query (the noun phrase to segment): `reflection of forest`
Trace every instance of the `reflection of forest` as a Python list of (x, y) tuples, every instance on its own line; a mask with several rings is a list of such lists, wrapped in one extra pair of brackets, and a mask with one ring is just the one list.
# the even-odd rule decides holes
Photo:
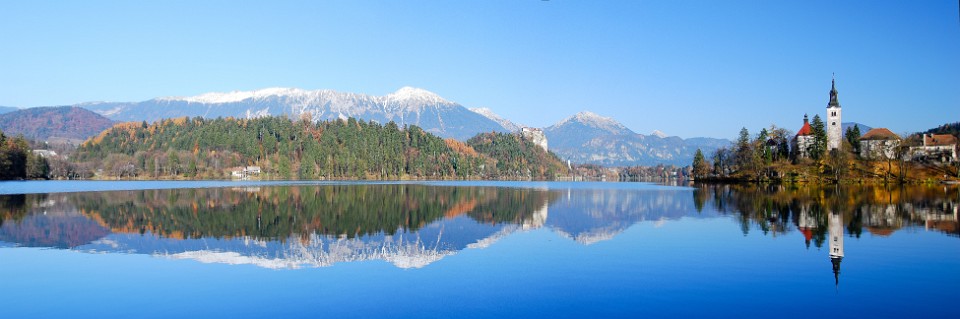
[(467, 247), (483, 248), (519, 230), (544, 227), (585, 245), (610, 239), (638, 222), (710, 217), (725, 213), (738, 220), (744, 233), (757, 229), (774, 236), (797, 229), (805, 238), (808, 246), (826, 247), (830, 217), (834, 214), (848, 235), (859, 236), (865, 231), (885, 237), (904, 227), (921, 227), (959, 237), (957, 217), (958, 190), (954, 187), (917, 187), (899, 188), (865, 187), (820, 188), (814, 187), (696, 186), (692, 192), (685, 189), (650, 189), (625, 187), (552, 189), (434, 186), (411, 184), (333, 184), (327, 185), (241, 188), (212, 188), (0, 196), (0, 241), (21, 246), (69, 248), (90, 251), (121, 251), (229, 263), (250, 263), (268, 267), (324, 266), (343, 261), (386, 260), (400, 267), (421, 267)]
[(129, 191), (79, 194), (71, 199), (84, 214), (117, 232), (126, 233), (152, 233), (171, 238), (226, 238), (246, 236), (268, 240), (284, 240), (294, 235), (305, 236), (316, 234), (350, 238), (378, 234), (393, 234), (399, 230), (414, 231), (439, 219), (465, 215), (481, 223), (497, 224), (502, 223), (520, 224), (555, 195), (542, 191), (502, 188), (458, 187), (438, 187), (410, 184), (365, 184), (288, 187), (270, 187), (251, 189), (223, 189), (219, 188)]
[(942, 232), (952, 236), (960, 236), (957, 219), (960, 197), (956, 186), (927, 186), (893, 187), (875, 186), (809, 187), (774, 186), (760, 187), (753, 185), (697, 185), (694, 191), (694, 203), (699, 211), (709, 202), (719, 212), (732, 214), (739, 218), (743, 232), (747, 234), (753, 226), (773, 235), (785, 233), (794, 227), (804, 233), (808, 246), (811, 242), (821, 248), (826, 238), (827, 213), (842, 213), (848, 235), (859, 237), (864, 230), (879, 236), (887, 236), (904, 227), (921, 227)]

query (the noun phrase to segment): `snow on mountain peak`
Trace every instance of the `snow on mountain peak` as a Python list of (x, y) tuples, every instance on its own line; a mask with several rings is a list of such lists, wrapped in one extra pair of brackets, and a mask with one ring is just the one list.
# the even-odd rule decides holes
[(570, 122), (576, 122), (610, 132), (614, 134), (619, 134), (631, 131), (612, 118), (602, 116), (588, 111), (584, 111), (564, 120), (555, 126), (560, 126)]
[(171, 97), (161, 98), (161, 100), (180, 100), (190, 102), (198, 103), (217, 104), (239, 102), (247, 99), (256, 98), (261, 98), (273, 96), (283, 96), (302, 95), (308, 93), (305, 90), (293, 88), (267, 88), (253, 91), (233, 91), (224, 93), (222, 92), (212, 92), (190, 97)]
[(499, 124), (506, 129), (512, 132), (521, 130), (521, 126), (507, 119), (506, 119), (495, 113), (491, 109), (483, 107), (478, 108), (470, 108), (469, 110), (473, 112), (481, 115)]
[(654, 130), (651, 134), (651, 135), (656, 136), (660, 138), (665, 138), (669, 136), (665, 133), (659, 130)]
[(446, 100), (434, 93), (423, 89), (406, 86), (392, 93), (385, 96), (385, 99), (389, 101), (415, 101), (435, 103), (452, 103)]

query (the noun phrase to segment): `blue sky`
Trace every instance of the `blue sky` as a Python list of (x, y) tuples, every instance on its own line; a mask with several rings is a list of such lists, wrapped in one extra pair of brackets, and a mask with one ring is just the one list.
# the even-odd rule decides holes
[(901, 132), (921, 130), (960, 119), (960, 10), (955, 0), (904, 1), (626, 1), (518, 0), (514, 1), (87, 1), (16, 1), (4, 3), (0, 15), (0, 105), (24, 107), (72, 104), (89, 101), (140, 101), (162, 96), (186, 96), (209, 92), (281, 87), (338, 90), (383, 95), (408, 85), (426, 89), (469, 107), (488, 107), (506, 118), (526, 125), (544, 127), (584, 110), (612, 117), (641, 134), (658, 129), (677, 136), (734, 137), (743, 125), (753, 132), (772, 124), (798, 130), (804, 113), (824, 115), (832, 75), (835, 71), (844, 119)]

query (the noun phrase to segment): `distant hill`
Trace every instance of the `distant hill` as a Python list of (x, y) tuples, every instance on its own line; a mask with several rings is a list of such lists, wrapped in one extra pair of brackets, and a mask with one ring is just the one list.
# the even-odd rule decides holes
[(0, 106), (0, 114), (8, 113), (11, 112), (19, 110), (19, 108), (13, 107), (4, 106)]
[(610, 166), (626, 166), (668, 164), (683, 166), (690, 164), (698, 147), (706, 154), (712, 153), (716, 149), (730, 144), (730, 140), (709, 138), (698, 138), (684, 139), (677, 137), (637, 134), (613, 119), (588, 112), (582, 112), (544, 129), (551, 150), (563, 158), (576, 163), (586, 163)]
[(848, 128), (855, 126), (855, 125), (858, 126), (859, 130), (862, 133), (860, 134), (864, 134), (874, 128), (869, 126), (855, 122), (842, 122), (841, 124), (841, 128), (842, 132), (846, 132)]
[(40, 107), (21, 109), (8, 113), (0, 114), (0, 128), (8, 135), (15, 136), (20, 134), (29, 139), (45, 141), (56, 140), (65, 141), (76, 144), (88, 138), (96, 135), (113, 125), (113, 121), (91, 111), (79, 107), (64, 106), (60, 107)]

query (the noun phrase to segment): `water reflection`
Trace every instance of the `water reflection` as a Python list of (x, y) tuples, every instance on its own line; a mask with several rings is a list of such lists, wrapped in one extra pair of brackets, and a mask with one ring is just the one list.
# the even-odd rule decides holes
[(926, 230), (937, 231), (955, 237), (960, 237), (958, 226), (958, 204), (960, 197), (956, 186), (925, 186), (903, 187), (865, 186), (831, 187), (798, 187), (776, 186), (763, 187), (731, 185), (715, 186), (701, 186), (694, 189), (693, 197), (699, 210), (708, 202), (719, 212), (735, 215), (741, 224), (741, 230), (746, 234), (755, 227), (774, 236), (787, 233), (794, 228), (804, 233), (808, 244), (812, 238), (816, 247), (822, 247), (827, 231), (820, 225), (826, 225), (829, 212), (841, 214), (842, 220), (849, 221), (846, 225), (846, 233), (859, 238), (864, 230), (877, 236), (889, 236), (899, 229), (911, 227), (920, 227)]
[(700, 186), (692, 189), (633, 186), (638, 184), (620, 184), (616, 187), (573, 187), (569, 184), (555, 184), (542, 188), (454, 186), (433, 186), (413, 184), (352, 184), (340, 185), (180, 189), (0, 196), (0, 245), (51, 247), (84, 251), (135, 253), (228, 264), (250, 264), (272, 268), (322, 267), (348, 261), (383, 260), (402, 268), (420, 268), (463, 250), (488, 247), (503, 238), (520, 231), (544, 228), (584, 245), (610, 240), (637, 223), (648, 222), (658, 225), (683, 218), (734, 218), (744, 235), (757, 230), (767, 236), (784, 236), (797, 231), (807, 248), (827, 246), (837, 284), (844, 254), (843, 235), (858, 237), (864, 232), (886, 237), (903, 228), (927, 229), (958, 237), (957, 188), (934, 187), (894, 188), (809, 188), (721, 186)]
[(808, 187), (769, 186), (765, 187), (735, 185), (710, 186), (700, 185), (694, 191), (693, 197), (699, 210), (710, 201), (718, 212), (733, 214), (740, 223), (742, 232), (746, 235), (754, 228), (772, 236), (783, 235), (796, 228), (802, 235), (808, 249), (812, 241), (815, 247), (821, 248), (827, 239), (835, 286), (839, 284), (840, 267), (844, 256), (844, 233), (851, 237), (860, 238), (864, 230), (876, 236), (885, 237), (905, 228), (913, 228), (939, 232), (954, 237), (960, 237), (958, 229), (958, 203), (960, 199), (960, 193), (955, 186), (886, 187), (882, 186)]

